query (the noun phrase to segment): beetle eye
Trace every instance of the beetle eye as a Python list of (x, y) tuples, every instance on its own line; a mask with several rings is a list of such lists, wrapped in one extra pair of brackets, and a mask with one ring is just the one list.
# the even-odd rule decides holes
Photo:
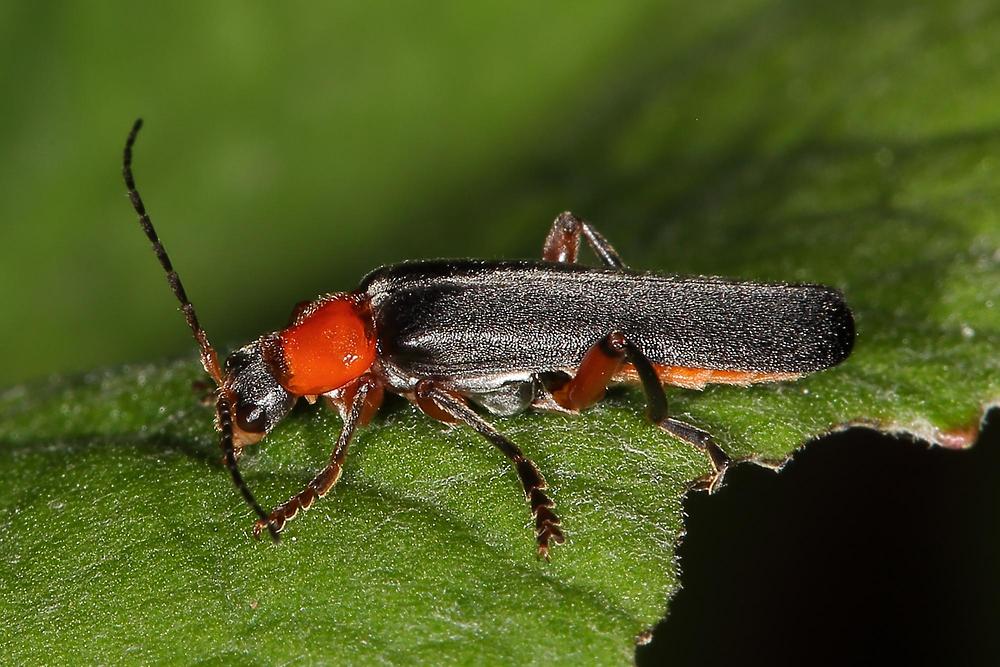
[(266, 424), (265, 411), (259, 407), (255, 406), (238, 405), (235, 411), (235, 420), (238, 427), (243, 431), (249, 433), (264, 433), (266, 429)]

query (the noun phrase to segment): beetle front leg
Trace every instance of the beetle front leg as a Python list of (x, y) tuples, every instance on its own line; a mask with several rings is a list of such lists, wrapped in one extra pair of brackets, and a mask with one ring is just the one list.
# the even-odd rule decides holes
[(383, 394), (381, 386), (371, 376), (363, 376), (346, 398), (350, 401), (349, 408), (344, 414), (344, 424), (327, 466), (316, 475), (303, 490), (270, 512), (267, 521), (260, 519), (256, 521), (253, 530), (254, 536), (259, 537), (264, 528), (268, 528), (273, 534), (282, 531), (286, 523), (297, 515), (300, 510), (307, 510), (320, 498), (324, 497), (338, 481), (341, 475), (349, 444), (357, 426), (366, 424), (379, 407)]
[(560, 214), (554, 221), (543, 247), (543, 260), (566, 263), (577, 263), (580, 235), (585, 238), (595, 254), (606, 267), (614, 269), (622, 269), (626, 268), (618, 253), (611, 245), (592, 225), (576, 217), (569, 211)]
[(531, 509), (534, 521), (538, 555), (548, 561), (551, 544), (562, 544), (565, 540), (561, 527), (561, 521), (553, 511), (554, 503), (545, 492), (547, 484), (534, 462), (527, 458), (515, 444), (497, 431), (495, 427), (475, 412), (461, 396), (437, 386), (431, 381), (422, 381), (416, 388), (415, 401), (422, 411), (434, 418), (447, 423), (461, 422), (471, 427), (500, 450), (514, 465)]
[(620, 333), (615, 332), (606, 336), (591, 348), (585, 356), (576, 375), (562, 386), (552, 391), (552, 399), (560, 406), (569, 410), (578, 411), (590, 406), (602, 398), (610, 381), (618, 374), (627, 361), (635, 368), (647, 399), (647, 410), (649, 418), (658, 426), (679, 439), (705, 451), (713, 468), (713, 473), (707, 484), (708, 492), (713, 493), (720, 487), (731, 459), (717, 446), (709, 433), (679, 420), (669, 417), (667, 399), (661, 382), (652, 364), (637, 346)]

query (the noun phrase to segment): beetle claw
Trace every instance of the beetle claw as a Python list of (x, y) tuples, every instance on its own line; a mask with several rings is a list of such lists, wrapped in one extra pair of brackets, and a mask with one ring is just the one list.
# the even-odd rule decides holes
[(725, 475), (728, 469), (728, 461), (725, 465), (710, 473), (696, 480), (691, 488), (696, 491), (704, 491), (711, 495), (719, 491), (722, 487)]
[(550, 561), (550, 553), (549, 555), (550, 544), (563, 544), (565, 541), (565, 537), (558, 523), (554, 523), (546, 522), (538, 532), (537, 537), (538, 548), (537, 552), (539, 559), (543, 559), (548, 562)]
[(264, 528), (267, 528), (274, 543), (280, 542), (280, 532), (281, 528), (275, 524), (273, 520), (269, 519), (266, 521), (259, 519), (254, 522), (254, 525), (252, 531), (255, 538), (260, 538)]

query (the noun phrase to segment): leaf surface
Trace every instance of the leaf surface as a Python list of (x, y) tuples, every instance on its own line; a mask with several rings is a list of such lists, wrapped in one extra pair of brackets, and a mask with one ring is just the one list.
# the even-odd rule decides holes
[[(704, 456), (647, 425), (638, 390), (622, 390), (579, 418), (533, 413), (494, 421), (534, 459), (547, 478), (569, 540), (548, 563), (536, 561), (526, 505), (512, 469), (490, 445), (465, 429), (445, 430), (398, 401), (357, 437), (336, 491), (291, 524), (280, 547), (249, 538), (251, 517), (219, 463), (210, 411), (191, 390), (198, 366), (189, 359), (177, 363), (126, 367), (9, 389), (0, 398), (0, 627), (0, 647), (11, 662), (172, 662), (469, 664), (620, 664), (632, 661), (635, 637), (658, 622), (680, 580), (675, 550), (683, 531), (682, 499), (691, 482), (709, 471)], [(563, 94), (566, 116), (510, 169), (437, 205), (459, 221), (475, 220), (486, 235), (461, 235), (454, 248), (510, 254), (540, 244), (547, 226), (534, 212), (573, 208), (591, 218), (635, 268), (769, 280), (821, 282), (842, 288), (858, 319), (858, 345), (846, 364), (792, 384), (669, 392), (673, 413), (711, 432), (732, 456), (777, 466), (808, 440), (856, 423), (910, 434), (952, 448), (972, 444), (983, 408), (1000, 401), (1000, 155), (997, 17), (989, 2), (803, 8), (795, 2), (732, 3), (710, 19), (653, 11), (608, 62), (573, 75)], [(340, 425), (338, 417), (318, 407), (299, 409), (241, 463), (247, 478), (264, 505), (284, 501), (323, 464)], [(466, 224), (433, 217), (430, 209), (416, 212), (424, 236), (454, 233)]]

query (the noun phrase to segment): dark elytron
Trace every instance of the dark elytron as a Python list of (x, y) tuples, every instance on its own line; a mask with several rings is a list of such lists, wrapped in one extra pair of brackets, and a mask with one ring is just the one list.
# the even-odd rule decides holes
[(485, 375), (552, 370), (574, 371), (592, 344), (611, 331), (620, 332), (637, 346), (652, 363), (680, 367), (801, 374), (829, 367), (843, 360), (850, 351), (854, 333), (851, 315), (837, 290), (817, 285), (760, 284), (701, 278), (682, 278), (620, 270), (600, 270), (579, 265), (531, 261), (489, 262), (465, 260), (406, 263), (377, 270), (358, 289), (370, 296), (384, 359), (414, 375), (477, 379)]

